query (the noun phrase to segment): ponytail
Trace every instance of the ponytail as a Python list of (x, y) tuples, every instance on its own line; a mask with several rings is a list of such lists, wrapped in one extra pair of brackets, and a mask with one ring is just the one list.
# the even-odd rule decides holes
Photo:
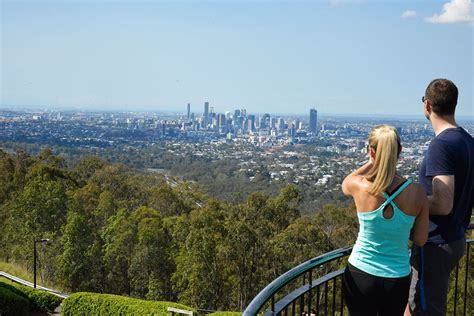
[(400, 139), (394, 127), (387, 125), (380, 125), (373, 128), (369, 135), (369, 147), (373, 148), (375, 152), (375, 157), (372, 168), (365, 177), (368, 181), (372, 182), (368, 192), (371, 194), (376, 195), (382, 194), (389, 186), (393, 181), (396, 171), (397, 160), (401, 150)]

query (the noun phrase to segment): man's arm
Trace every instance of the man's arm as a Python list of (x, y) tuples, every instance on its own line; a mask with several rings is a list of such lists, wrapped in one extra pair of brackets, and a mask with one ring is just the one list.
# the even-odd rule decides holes
[(429, 208), (429, 213), (432, 215), (447, 215), (451, 212), (453, 207), (454, 193), (454, 187), (455, 181), (454, 175), (441, 175), (433, 177), (432, 182), (432, 195), (428, 196)]

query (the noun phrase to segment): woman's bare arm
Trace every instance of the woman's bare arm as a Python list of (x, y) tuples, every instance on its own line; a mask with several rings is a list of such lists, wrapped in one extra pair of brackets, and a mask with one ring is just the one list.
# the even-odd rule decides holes
[(371, 161), (370, 161), (365, 164), (356, 170), (354, 171), (345, 178), (342, 184), (342, 190), (345, 195), (353, 195), (354, 191), (354, 182), (357, 178), (358, 176), (362, 176), (366, 174), (371, 170), (373, 165)]
[(427, 240), (428, 236), (429, 224), (429, 216), (428, 199), (423, 189), (417, 184), (417, 201), (419, 201), (420, 209), (419, 213), (416, 217), (413, 229), (412, 240), (415, 244), (419, 246), (423, 246)]

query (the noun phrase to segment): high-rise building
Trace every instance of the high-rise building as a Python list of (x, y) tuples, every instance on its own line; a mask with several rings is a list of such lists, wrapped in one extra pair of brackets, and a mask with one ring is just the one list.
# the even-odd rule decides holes
[(266, 113), (263, 116), (263, 124), (264, 128), (266, 128), (270, 126), (270, 114)]
[(207, 126), (209, 122), (209, 102), (205, 102), (204, 105), (203, 122), (204, 127), (208, 127)]
[(191, 107), (189, 102), (187, 105), (187, 119), (189, 122), (190, 118), (190, 109)]
[(277, 120), (275, 117), (271, 117), (270, 120), (270, 127), (271, 129), (275, 129), (276, 128)]
[(288, 133), (290, 137), (294, 138), (296, 135), (296, 125), (295, 123), (291, 123), (289, 127), (288, 128)]
[(226, 118), (225, 114), (220, 113), (220, 114), (217, 115), (217, 124), (218, 128), (224, 128), (226, 125)]
[(249, 115), (247, 116), (248, 120), (248, 124), (247, 127), (249, 131), (251, 131), (255, 130), (255, 115)]
[(239, 109), (235, 109), (237, 110), (234, 110), (234, 118), (233, 116), (234, 120), (235, 120), (241, 116), (241, 111)]
[(315, 136), (317, 133), (317, 110), (313, 108), (311, 109), (310, 110), (309, 128), (309, 129)]
[(295, 127), (297, 130), (300, 129), (300, 120), (298, 119), (296, 119), (293, 123)]
[(286, 128), (284, 119), (282, 118), (278, 118), (277, 120), (276, 127), (278, 130), (282, 130)]

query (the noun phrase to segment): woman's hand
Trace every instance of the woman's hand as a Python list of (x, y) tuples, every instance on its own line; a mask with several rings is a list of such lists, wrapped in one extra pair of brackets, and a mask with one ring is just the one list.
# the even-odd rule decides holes
[(373, 161), (372, 159), (368, 159), (370, 160), (361, 167), (352, 173), (355, 175), (359, 175), (362, 176), (367, 174), (373, 167)]
[(359, 168), (347, 176), (344, 180), (342, 184), (342, 190), (344, 194), (349, 196), (353, 195), (356, 185), (354, 184), (358, 181), (360, 181), (360, 177), (365, 175), (366, 174), (372, 169), (373, 165), (374, 164), (370, 161), (369, 161)]

